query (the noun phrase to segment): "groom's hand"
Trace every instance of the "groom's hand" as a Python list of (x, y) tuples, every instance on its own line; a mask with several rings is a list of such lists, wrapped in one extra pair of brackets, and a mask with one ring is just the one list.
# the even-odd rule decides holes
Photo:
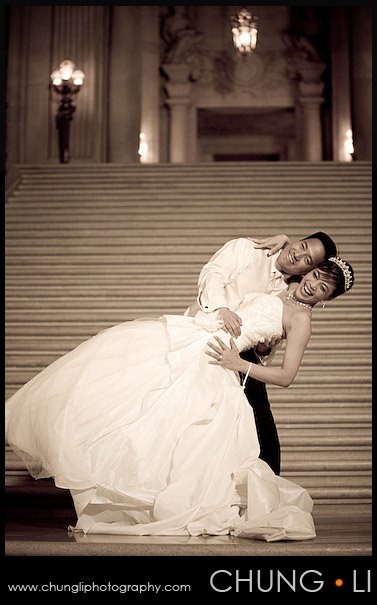
[(282, 341), (280, 340), (282, 340), (280, 336), (274, 336), (270, 338), (266, 337), (263, 342), (261, 341), (257, 344), (256, 349), (256, 353), (261, 356), (265, 356), (270, 354), (273, 347), (274, 347)]
[(223, 322), (223, 328), (225, 332), (229, 333), (232, 337), (236, 337), (240, 336), (241, 332), (242, 319), (235, 313), (230, 310), (230, 309), (226, 307), (222, 307), (218, 309), (218, 315), (219, 319)]
[(266, 256), (271, 256), (287, 246), (291, 242), (288, 236), (284, 234), (279, 234), (266, 238), (252, 238), (256, 245), (254, 245), (254, 248), (259, 249), (270, 249)]

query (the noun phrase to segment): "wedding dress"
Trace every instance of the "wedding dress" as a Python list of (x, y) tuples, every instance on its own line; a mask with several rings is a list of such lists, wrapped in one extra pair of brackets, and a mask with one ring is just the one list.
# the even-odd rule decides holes
[[(78, 518), (74, 530), (89, 533), (148, 535), (221, 535), (230, 534), (268, 540), (314, 538), (315, 530), (311, 514), (313, 503), (307, 491), (289, 480), (276, 476), (267, 464), (258, 458), (259, 446), (253, 413), (245, 395), (237, 373), (208, 363), (210, 359), (205, 353), (207, 342), (218, 334), (228, 345), (229, 337), (222, 329), (216, 313), (205, 314), (200, 312), (194, 317), (166, 315), (156, 319), (138, 319), (120, 324), (100, 332), (48, 366), (6, 401), (6, 437), (10, 446), (21, 456), (34, 478), (53, 477), (57, 487), (71, 490)], [(266, 337), (281, 336), (283, 303), (279, 297), (265, 294), (254, 294), (249, 296), (237, 310), (243, 322), (241, 336), (235, 340), (238, 350), (245, 350)]]

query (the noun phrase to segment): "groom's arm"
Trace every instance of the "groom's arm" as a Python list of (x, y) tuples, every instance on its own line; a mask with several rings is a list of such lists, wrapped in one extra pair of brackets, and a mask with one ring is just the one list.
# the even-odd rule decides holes
[(224, 289), (227, 283), (231, 281), (237, 273), (247, 268), (253, 261), (257, 253), (251, 241), (245, 238), (237, 238), (229, 241), (212, 256), (209, 262), (204, 265), (199, 275), (198, 282), (198, 296), (197, 301), (200, 307), (206, 312), (211, 312), (220, 308), (228, 307)]
[(199, 293), (197, 299), (186, 310), (184, 315), (189, 316), (194, 316), (200, 310), (207, 312), (211, 312), (218, 309), (229, 309), (224, 290), (226, 284), (232, 279), (237, 272), (241, 271), (252, 264), (259, 249), (269, 249), (267, 256), (270, 256), (286, 246), (289, 242), (288, 236), (280, 234), (266, 238), (260, 239), (254, 237), (250, 238), (240, 238), (231, 240), (222, 246), (203, 267), (198, 278), (198, 287)]

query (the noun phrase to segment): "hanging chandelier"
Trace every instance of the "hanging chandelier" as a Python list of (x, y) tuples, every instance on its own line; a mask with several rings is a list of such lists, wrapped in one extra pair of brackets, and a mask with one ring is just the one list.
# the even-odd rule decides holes
[(241, 8), (237, 16), (232, 16), (231, 18), (232, 26), (233, 42), (236, 49), (244, 56), (254, 51), (257, 41), (257, 17), (253, 16), (246, 8)]

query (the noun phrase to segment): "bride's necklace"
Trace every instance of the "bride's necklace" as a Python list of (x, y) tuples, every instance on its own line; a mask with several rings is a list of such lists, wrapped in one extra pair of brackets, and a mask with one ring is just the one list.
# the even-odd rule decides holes
[(312, 306), (310, 305), (297, 300), (292, 292), (289, 292), (286, 298), (286, 300), (291, 300), (296, 304), (301, 306), (307, 309), (311, 312), (312, 312)]

